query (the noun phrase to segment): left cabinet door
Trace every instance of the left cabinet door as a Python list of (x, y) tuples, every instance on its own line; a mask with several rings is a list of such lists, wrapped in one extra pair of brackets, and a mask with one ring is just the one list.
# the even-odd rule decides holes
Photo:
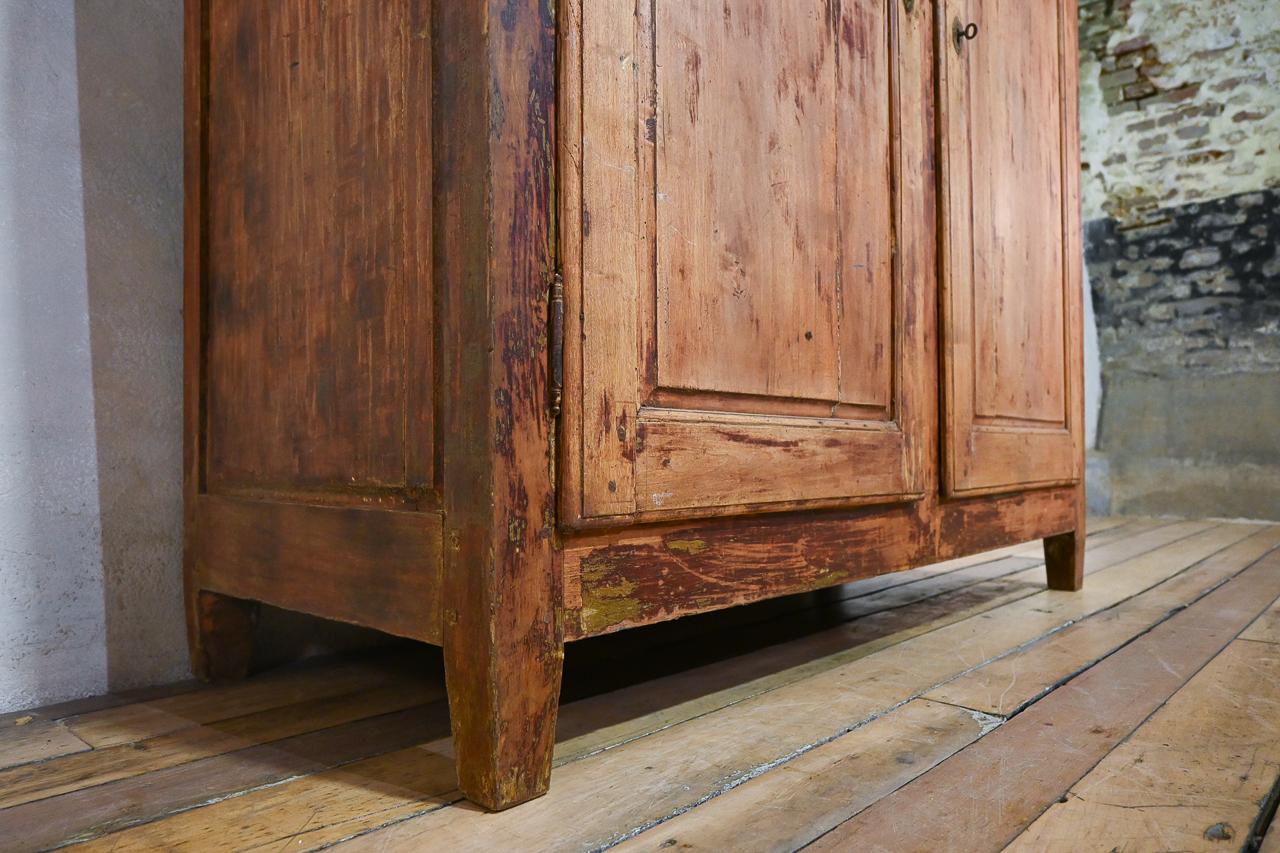
[(561, 138), (561, 254), (568, 304), (561, 515), (568, 526), (912, 500), (928, 488), (935, 380), (932, 351), (934, 269), (931, 154), (931, 4), (861, 3), (820, 0), (570, 0), (562, 20)]

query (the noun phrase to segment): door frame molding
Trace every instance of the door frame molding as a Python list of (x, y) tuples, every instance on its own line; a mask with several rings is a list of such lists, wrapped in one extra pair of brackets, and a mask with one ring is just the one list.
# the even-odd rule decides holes
[[(972, 286), (958, 284), (956, 272), (971, 269), (972, 241), (956, 233), (968, 217), (953, 216), (953, 160), (967, 150), (966, 134), (949, 132), (968, 125), (968, 115), (955, 116), (951, 106), (954, 101), (950, 26), (963, 2), (943, 0), (937, 22), (938, 131), (940, 335), (943, 341), (940, 391), (942, 419), (942, 486), (948, 496), (972, 496), (1072, 484), (1083, 478), (1083, 373), (1079, 158), (1069, 154), (1079, 148), (1077, 89), (1077, 20), (1071, 0), (1056, 0), (1058, 20), (1061, 163), (1061, 232), (1063, 245), (1064, 423), (1053, 428), (980, 419), (974, 415), (975, 382), (973, 329), (956, 333), (955, 317), (972, 316)], [(996, 467), (984, 460), (999, 460)]]
[[(893, 394), (887, 420), (790, 415), (784, 417), (715, 410), (670, 407), (681, 392), (656, 391), (651, 377), (653, 320), (641, 304), (653, 275), (653, 197), (642, 188), (653, 183), (654, 158), (640, 107), (652, 85), (651, 2), (632, 0), (566, 0), (560, 10), (559, 221), (560, 264), (565, 286), (565, 394), (558, 448), (560, 527), (573, 530), (688, 518), (915, 501), (935, 487), (930, 459), (936, 447), (936, 226), (935, 222), (933, 32), (931, 3), (906, 14), (900, 4), (888, 4), (892, 97), (890, 122), (896, 244), (894, 253)], [(634, 163), (633, 190), (613, 192), (590, 207), (590, 225), (584, 228), (584, 106), (594, 85), (596, 102), (613, 111), (606, 132), (591, 134), (597, 155)], [(584, 338), (585, 269), (590, 267), (592, 246), (583, 238), (585, 229), (608, 252), (635, 252), (635, 276), (615, 276), (608, 307), (594, 299), (591, 340)], [(596, 10), (607, 26), (619, 28), (618, 40), (635, 44), (636, 68), (622, 61), (584, 77), (583, 6)], [(786, 484), (809, 481), (816, 497), (798, 497)], [(715, 471), (715, 477), (679, 475), (692, 464)], [(832, 464), (842, 460), (878, 460), (834, 472)], [(633, 100), (606, 96), (630, 89), (636, 91)], [(699, 461), (711, 446), (711, 462)], [(886, 454), (897, 454), (887, 469)]]

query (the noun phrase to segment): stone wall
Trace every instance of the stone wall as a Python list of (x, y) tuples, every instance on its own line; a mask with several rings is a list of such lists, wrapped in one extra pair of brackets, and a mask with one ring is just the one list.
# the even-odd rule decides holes
[(1098, 448), (1090, 483), (1095, 508), (1123, 512), (1280, 518), (1280, 162), (1280, 8), (1274, 0), (1081, 0), (1081, 109), (1083, 196), (1087, 266), (1097, 320), (1104, 389)]

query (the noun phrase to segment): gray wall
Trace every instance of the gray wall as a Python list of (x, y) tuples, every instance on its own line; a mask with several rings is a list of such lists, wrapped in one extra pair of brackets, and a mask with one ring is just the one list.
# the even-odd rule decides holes
[(180, 595), (181, 361), (181, 4), (168, 0), (3, 0), (0, 4), (0, 710), (183, 677), (188, 674)]

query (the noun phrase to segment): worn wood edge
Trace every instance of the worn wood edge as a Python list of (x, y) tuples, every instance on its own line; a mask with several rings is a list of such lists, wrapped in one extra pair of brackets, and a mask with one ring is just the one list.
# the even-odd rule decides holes
[(777, 516), (644, 528), (601, 537), (587, 536), (565, 542), (565, 589), (577, 589), (582, 606), (568, 615), (567, 637), (579, 638), (791, 593), (803, 592), (1075, 530), (1080, 512), (1076, 488), (1021, 494), (1004, 498), (902, 506), (809, 517)]
[[(975, 618), (994, 613), (1045, 593), (1043, 589), (1015, 590), (964, 608), (948, 607), (943, 616), (868, 639), (849, 647), (846, 632), (862, 619), (871, 619), (884, 614), (868, 614), (849, 622), (737, 660), (744, 668), (797, 647), (806, 649), (806, 660), (781, 670), (771, 670), (738, 685), (680, 703), (677, 709), (663, 709), (638, 720), (612, 726), (589, 737), (574, 738), (572, 744), (560, 744), (556, 766), (612, 746), (611, 739), (619, 743), (639, 738), (688, 719), (835, 668), (841, 667), (898, 645)], [(1133, 540), (1122, 539), (1094, 551), (1090, 574), (1103, 573), (1116, 567), (1129, 566), (1153, 553), (1172, 553), (1187, 540), (1213, 531), (1213, 525), (1186, 522), (1152, 530)], [(894, 609), (891, 615), (910, 615), (913, 611), (936, 605), (976, 587), (1005, 584), (1020, 578), (1029, 582), (1040, 573), (1038, 565), (1001, 578), (993, 579)], [(839, 639), (838, 651), (821, 651), (825, 638)], [(706, 683), (697, 673), (709, 670), (705, 665), (680, 675)], [(1141, 542), (1140, 550), (1134, 550), (1133, 542)]]
[[(839, 594), (819, 601), (781, 597), (759, 602), (749, 608), (732, 608), (720, 614), (713, 626), (688, 620), (665, 626), (670, 638), (659, 646), (643, 646), (649, 654), (662, 655), (668, 648), (673, 653), (690, 648), (690, 644), (714, 639), (725, 632), (749, 632), (754, 636), (770, 636), (771, 627), (811, 614), (834, 613), (829, 627), (855, 622), (859, 619), (883, 614), (887, 611), (922, 606), (939, 599), (963, 597), (966, 592), (1019, 577), (1030, 580), (1043, 562), (1040, 542), (1022, 546), (1013, 546), (867, 579), (845, 587), (833, 588)], [(877, 610), (849, 615), (845, 608), (872, 598), (885, 599)], [(1145, 521), (1123, 526), (1130, 534), (1148, 532), (1171, 524)], [(1119, 536), (1120, 530), (1109, 528), (1097, 532), (1091, 540), (1095, 546), (1105, 545)], [(936, 587), (917, 597), (903, 596), (910, 588)], [(686, 630), (678, 629), (677, 625), (688, 626)]]
[(197, 538), (193, 550), (195, 588), (238, 598), (258, 601), (331, 619), (370, 627), (398, 636), (440, 644), (442, 521), (439, 514), (262, 502), (204, 494), (195, 501)]
[(184, 68), (183, 73), (184, 120), (183, 165), (184, 202), (183, 208), (183, 582), (188, 648), (193, 671), (199, 674), (208, 669), (202, 644), (198, 603), (199, 587), (195, 580), (197, 499), (203, 487), (205, 381), (204, 364), (205, 330), (205, 283), (207, 268), (207, 232), (205, 212), (208, 91), (208, 38), (205, 0), (184, 0), (183, 13)]
[(549, 392), (548, 309), (556, 262), (556, 12), (553, 4), (484, 2), (432, 4), (434, 92), (435, 199), (433, 231), (441, 322), (441, 413), (444, 538), (442, 641), (460, 785), (474, 801), (491, 810), (510, 807), (542, 794), (548, 785), (563, 654), (563, 624), (555, 550), (554, 429)]

